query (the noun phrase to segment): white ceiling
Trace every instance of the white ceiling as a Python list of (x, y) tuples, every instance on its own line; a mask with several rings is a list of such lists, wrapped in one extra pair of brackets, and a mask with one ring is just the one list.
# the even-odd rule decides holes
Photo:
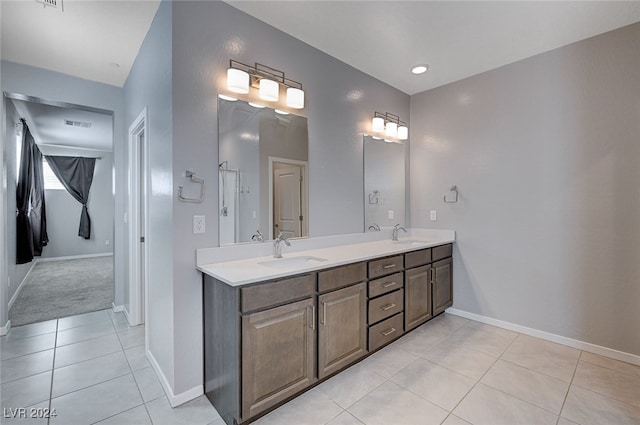
[(132, 65), (159, 5), (159, 0), (128, 1), (72, 0), (57, 0), (64, 6), (64, 12), (59, 8), (45, 7), (34, 0), (1, 0), (0, 4), (1, 12), (1, 45), (0, 50), (2, 59), (55, 71), (82, 78), (121, 87), (124, 85)]
[[(112, 152), (113, 124), (112, 115), (87, 110), (83, 108), (77, 108), (66, 106), (58, 106), (25, 100), (11, 99), (20, 117), (24, 118), (41, 152), (46, 155), (87, 156), (91, 157), (96, 156), (101, 152)], [(65, 120), (76, 121), (91, 124), (90, 128), (66, 125)]]
[[(592, 36), (640, 21), (640, 1), (366, 1), (268, 1), (228, 0), (230, 4), (383, 81), (407, 93), (412, 94), (455, 81)], [(45, 7), (33, 0), (1, 0), (1, 53), (3, 59), (56, 71), (83, 78), (119, 86), (123, 85), (159, 5), (159, 0), (64, 0), (64, 11)], [(431, 69), (425, 74), (417, 76), (410, 73), (411, 66), (428, 63)]]
[[(227, 0), (231, 5), (262, 20), (352, 66), (409, 94), (413, 94), (449, 83), (636, 22), (640, 21), (640, 1), (465, 1), (261, 1)], [(410, 71), (414, 65), (428, 63), (430, 70), (422, 75), (413, 75)]]

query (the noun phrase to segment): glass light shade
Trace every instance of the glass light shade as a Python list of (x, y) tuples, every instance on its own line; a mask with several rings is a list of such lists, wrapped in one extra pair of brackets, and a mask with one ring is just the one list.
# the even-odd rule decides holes
[(288, 87), (286, 94), (287, 95), (286, 102), (287, 106), (296, 109), (304, 109), (304, 91), (298, 88)]
[(259, 95), (261, 99), (269, 101), (277, 101), (279, 98), (279, 84), (275, 81), (264, 78), (260, 80), (259, 87)]
[(237, 99), (231, 96), (226, 95), (222, 94), (220, 94), (217, 96), (221, 99), (229, 101), (237, 101)]
[(397, 130), (397, 136), (399, 140), (407, 140), (408, 138), (408, 127), (406, 126), (399, 126)]
[(227, 71), (227, 86), (228, 90), (237, 93), (245, 94), (249, 93), (249, 84), (250, 78), (248, 73), (239, 69), (229, 68)]
[(384, 119), (380, 117), (374, 117), (372, 120), (372, 131), (377, 132), (382, 132), (384, 129)]
[(396, 137), (397, 135), (398, 126), (397, 123), (391, 122), (387, 122), (385, 128), (385, 134), (388, 136), (392, 137)]
[(265, 108), (265, 105), (263, 105), (256, 103), (252, 102), (248, 102), (249, 105), (253, 107), (261, 109), (261, 108)]
[(274, 110), (277, 114), (284, 115), (289, 115), (289, 112), (284, 111), (276, 109)]

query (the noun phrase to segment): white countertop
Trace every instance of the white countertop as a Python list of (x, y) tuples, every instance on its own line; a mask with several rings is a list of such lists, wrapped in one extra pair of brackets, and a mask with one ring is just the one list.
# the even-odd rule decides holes
[[(364, 242), (357, 242), (357, 237), (350, 235), (343, 237), (333, 237), (335, 245), (329, 247), (326, 238), (313, 238), (291, 241), (292, 247), (283, 246), (283, 259), (275, 259), (272, 255), (243, 258), (241, 251), (233, 247), (211, 248), (198, 253), (197, 269), (202, 272), (232, 286), (239, 286), (338, 266), (440, 245), (455, 242), (455, 231), (449, 231), (418, 229), (411, 229), (409, 234), (400, 237), (398, 242), (393, 242), (390, 238), (380, 239), (384, 234), (375, 236), (379, 240), (366, 240), (373, 238), (368, 234), (363, 234)], [(234, 248), (234, 255), (242, 258), (229, 261), (216, 262), (214, 257), (228, 259), (232, 248)], [(315, 249), (295, 250), (296, 243), (308, 247), (319, 246)], [(253, 245), (248, 245), (247, 253), (251, 253)], [(268, 241), (263, 245), (267, 244), (270, 249), (273, 243)], [(345, 241), (354, 243), (340, 243)]]

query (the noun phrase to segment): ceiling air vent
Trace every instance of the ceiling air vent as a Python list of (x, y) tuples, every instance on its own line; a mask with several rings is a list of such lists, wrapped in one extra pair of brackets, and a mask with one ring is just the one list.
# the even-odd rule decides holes
[(71, 120), (66, 120), (65, 118), (65, 124), (69, 126), (72, 126), (84, 128), (91, 128), (92, 124), (88, 122), (84, 122)]
[(41, 4), (45, 7), (59, 8), (62, 12), (63, 10), (63, 0), (35, 0), (36, 2)]

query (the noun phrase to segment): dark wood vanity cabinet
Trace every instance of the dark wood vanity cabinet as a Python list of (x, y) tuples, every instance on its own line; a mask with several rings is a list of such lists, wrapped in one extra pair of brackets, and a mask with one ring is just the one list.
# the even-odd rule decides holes
[(315, 303), (312, 297), (304, 300), (242, 316), (242, 380), (242, 418), (248, 418), (254, 416), (301, 391), (316, 381), (315, 364), (315, 345), (316, 340), (315, 319)]
[(204, 392), (228, 425), (248, 423), (310, 387), (365, 357), (433, 317), (452, 305), (452, 273), (451, 244), (370, 260), (280, 279), (237, 287), (232, 286), (204, 274), (203, 302), (204, 306)]
[(365, 355), (367, 351), (366, 340), (367, 335), (366, 320), (366, 291), (365, 282), (323, 294), (318, 297), (318, 378), (323, 378), (355, 362)]
[(437, 247), (410, 252), (405, 254), (405, 263), (407, 270), (405, 270), (405, 331), (411, 330), (439, 314), (452, 305), (452, 244), (448, 244)]

